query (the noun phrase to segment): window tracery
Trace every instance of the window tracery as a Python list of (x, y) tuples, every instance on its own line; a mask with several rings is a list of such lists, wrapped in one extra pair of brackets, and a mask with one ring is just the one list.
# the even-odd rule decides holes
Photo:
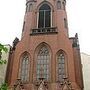
[(20, 72), (20, 78), (22, 82), (28, 82), (29, 80), (29, 58), (26, 54), (22, 59), (21, 63)]
[(65, 77), (66, 73), (64, 72), (66, 72), (65, 67), (65, 57), (63, 53), (64, 52), (60, 52), (57, 57), (58, 65), (58, 79), (61, 83), (62, 82), (64, 77)]
[(37, 71), (36, 69), (37, 80), (41, 78), (45, 78), (43, 79), (47, 80), (49, 79), (49, 66), (50, 58), (49, 51), (46, 46), (43, 46), (40, 50), (37, 56)]

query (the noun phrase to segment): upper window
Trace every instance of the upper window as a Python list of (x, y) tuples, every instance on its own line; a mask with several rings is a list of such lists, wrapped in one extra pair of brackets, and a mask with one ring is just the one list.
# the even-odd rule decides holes
[(64, 17), (64, 27), (67, 28), (68, 28), (67, 21), (66, 17), (65, 19)]
[(62, 2), (63, 8), (65, 11), (65, 2)]
[(61, 9), (61, 1), (57, 1), (57, 9)]
[(37, 79), (37, 80), (41, 78), (45, 78), (43, 79), (48, 80), (49, 78), (49, 66), (50, 58), (49, 51), (46, 46), (43, 46), (40, 50), (37, 56), (37, 68), (36, 73), (37, 77), (36, 75)]
[(24, 31), (25, 26), (25, 22), (24, 20), (23, 27), (22, 31)]
[(52, 26), (51, 25), (51, 9), (49, 5), (47, 4), (43, 4), (39, 9), (39, 15), (38, 24), (38, 28), (43, 28)]
[(29, 12), (32, 11), (33, 7), (33, 5), (31, 4), (29, 4)]
[(20, 78), (22, 82), (28, 82), (29, 80), (29, 59), (27, 55), (25, 55), (22, 59), (21, 63), (20, 72)]
[(26, 12), (31, 12), (33, 8), (33, 5), (30, 3), (29, 2), (26, 6)]
[(65, 77), (66, 73), (64, 72), (66, 71), (65, 68), (65, 57), (63, 53), (64, 52), (60, 52), (57, 57), (58, 67), (58, 79), (61, 83), (62, 82), (64, 77)]

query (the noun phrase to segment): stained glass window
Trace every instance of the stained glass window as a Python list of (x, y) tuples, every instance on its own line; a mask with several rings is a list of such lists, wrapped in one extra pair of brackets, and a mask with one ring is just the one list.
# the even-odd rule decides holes
[(28, 82), (29, 80), (29, 59), (27, 55), (22, 58), (22, 59), (20, 71), (20, 78), (22, 81), (23, 82)]
[(59, 53), (58, 57), (57, 55), (58, 65), (58, 80), (62, 82), (64, 77), (65, 77), (66, 73), (65, 72), (65, 57), (62, 51), (61, 53)]
[(37, 56), (37, 71), (36, 72), (37, 76), (37, 80), (41, 78), (45, 78), (43, 79), (47, 80), (49, 79), (49, 66), (50, 58), (49, 51), (46, 46), (43, 46), (40, 50)]

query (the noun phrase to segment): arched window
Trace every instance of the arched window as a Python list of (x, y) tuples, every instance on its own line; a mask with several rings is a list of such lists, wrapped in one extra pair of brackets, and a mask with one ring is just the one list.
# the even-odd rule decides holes
[(36, 75), (37, 79), (37, 80), (41, 78), (44, 78), (45, 80), (49, 80), (49, 67), (50, 57), (48, 48), (45, 46), (43, 46), (40, 50), (37, 56), (37, 64), (36, 69), (37, 67), (36, 73), (37, 77)]
[(29, 12), (31, 12), (33, 8), (33, 5), (31, 4), (29, 4)]
[(25, 26), (25, 22), (24, 20), (22, 32), (24, 31)]
[(49, 5), (47, 4), (43, 4), (39, 9), (39, 15), (38, 24), (38, 28), (40, 28), (51, 27), (51, 9)]
[(61, 83), (63, 80), (63, 79), (66, 75), (65, 71), (66, 73), (65, 66), (65, 57), (63, 52), (60, 52), (57, 57), (58, 67), (58, 79)]
[(65, 17), (64, 20), (64, 26), (67, 30), (68, 26), (67, 23), (67, 19)]
[(57, 1), (57, 9), (61, 9), (61, 1)]
[(63, 8), (64, 11), (65, 9), (65, 2), (62, 2)]
[(28, 11), (28, 3), (26, 6), (26, 14)]
[(33, 7), (32, 3), (28, 3), (26, 6), (26, 12), (31, 12), (33, 8)]
[(20, 78), (22, 82), (28, 82), (29, 80), (29, 58), (26, 54), (22, 59), (21, 63), (20, 72)]

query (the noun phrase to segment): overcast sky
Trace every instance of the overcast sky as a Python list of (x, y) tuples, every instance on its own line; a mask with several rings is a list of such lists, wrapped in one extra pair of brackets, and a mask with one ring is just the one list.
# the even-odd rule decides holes
[[(23, 25), (23, 21), (25, 12), (25, 6), (26, 0), (0, 0), (0, 43), (7, 44), (8, 44), (12, 45), (12, 43), (15, 38), (16, 37), (20, 38), (21, 36), (22, 29)], [(67, 2), (67, 9), (66, 7), (67, 11), (68, 20), (69, 28), (69, 36), (74, 36), (76, 32), (77, 33), (79, 34), (79, 40), (81, 51), (82, 52), (89, 54), (90, 54), (90, 39), (89, 41), (90, 37), (90, 0), (66, 0)]]

